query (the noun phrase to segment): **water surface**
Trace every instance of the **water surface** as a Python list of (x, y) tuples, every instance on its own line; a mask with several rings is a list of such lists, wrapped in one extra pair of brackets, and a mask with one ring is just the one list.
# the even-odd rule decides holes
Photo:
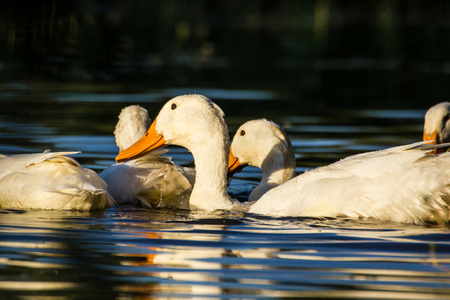
[[(341, 218), (275, 218), (226, 211), (205, 212), (173, 211), (120, 206), (97, 212), (70, 212), (30, 210), (0, 210), (0, 299), (28, 299), (35, 296), (44, 299), (112, 299), (197, 298), (244, 299), (271, 297), (279, 298), (412, 299), (448, 299), (450, 295), (450, 236), (447, 229), (434, 225), (416, 226), (368, 220), (353, 220)], [(0, 152), (6, 154), (80, 150), (81, 154), (75, 156), (82, 164), (99, 172), (114, 162), (117, 151), (112, 134), (120, 108), (130, 104), (139, 104), (147, 108), (152, 118), (167, 99), (179, 93), (195, 92), (195, 87), (189, 90), (170, 88), (138, 94), (103, 92), (58, 91), (23, 95), (24, 82), (4, 90), (0, 96), (10, 109), (0, 112)], [(349, 155), (420, 140), (424, 110), (351, 109), (293, 110), (287, 101), (279, 98), (279, 91), (261, 90), (226, 90), (205, 88), (198, 91), (212, 98), (225, 110), (231, 134), (246, 120), (265, 116), (281, 124), (291, 137), (296, 154), (298, 173), (332, 162)], [(255, 168), (247, 168), (232, 181), (229, 192), (244, 197), (260, 180), (260, 172)], [(177, 163), (187, 166), (193, 166), (192, 156), (183, 148), (172, 147), (169, 153)], [(253, 110), (256, 102), (259, 109)]]
[(39, 296), (60, 296), (64, 299), (76, 298), (93, 299), (101, 297), (135, 299), (198, 297), (223, 298), (286, 297), (305, 298), (356, 298), (446, 299), (449, 295), (450, 250), (447, 229), (383, 223), (372, 220), (285, 218), (278, 219), (236, 214), (228, 212), (198, 213), (159, 211), (124, 206), (107, 210), (101, 213), (84, 213), (45, 211), (3, 211), (0, 223), (2, 272), (0, 288), (6, 297)]

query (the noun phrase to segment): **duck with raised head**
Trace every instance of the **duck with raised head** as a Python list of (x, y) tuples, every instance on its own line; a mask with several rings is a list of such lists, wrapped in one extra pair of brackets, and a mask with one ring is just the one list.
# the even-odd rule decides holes
[[(449, 218), (450, 188), (450, 154), (430, 155), (429, 151), (439, 146), (427, 145), (422, 142), (414, 144), (351, 156), (333, 164), (304, 173), (268, 191), (259, 199), (250, 205), (248, 212), (276, 216), (336, 217), (341, 216), (356, 218), (363, 217), (405, 223), (421, 223), (426, 221), (447, 222)], [(119, 154), (116, 158), (118, 162), (137, 158), (153, 150), (172, 144), (185, 147), (191, 151), (194, 157), (196, 168), (196, 179), (190, 200), (190, 208), (203, 210), (226, 209), (234, 209), (234, 203), (227, 193), (226, 184), (229, 149), (227, 128), (222, 110), (208, 98), (200, 95), (186, 95), (173, 98), (165, 104), (145, 135), (132, 146)]]
[[(113, 165), (105, 169), (100, 175), (108, 183), (108, 190), (113, 196), (119, 204), (125, 204), (142, 205), (150, 207), (185, 209), (189, 209), (189, 198), (192, 188), (194, 177), (192, 168), (184, 168), (172, 162), (170, 157), (163, 156), (168, 150), (157, 150), (139, 158), (123, 163)], [(114, 132), (116, 143), (119, 148), (120, 153), (141, 138), (148, 129), (151, 123), (147, 110), (142, 107), (135, 105), (124, 107), (119, 115), (119, 119)]]
[(45, 152), (43, 153), (29, 154), (6, 156), (0, 155), (0, 208), (15, 209), (44, 209), (67, 210), (93, 210), (102, 209), (116, 205), (114, 199), (107, 191), (106, 183), (93, 171), (83, 167), (74, 159), (68, 156), (79, 152)]
[(295, 174), (295, 154), (289, 138), (282, 128), (277, 124), (271, 121), (264, 119), (252, 120), (246, 122), (239, 127), (234, 136), (231, 145), (231, 151), (234, 155), (230, 156), (229, 163), (229, 169), (233, 171), (237, 169), (241, 170), (241, 168), (234, 168), (233, 164), (238, 162), (242, 166), (249, 165), (261, 169), (262, 173), (262, 177), (260, 183), (249, 195), (249, 201), (255, 201), (271, 189), (291, 179)]
[(186, 95), (173, 98), (165, 104), (144, 136), (133, 145), (119, 154), (116, 158), (117, 163), (141, 157), (152, 151), (168, 145), (177, 145), (187, 148), (193, 155), (195, 166), (195, 183), (189, 201), (191, 210), (197, 210), (232, 209), (233, 203), (227, 192), (227, 179), (229, 143), (228, 129), (224, 119), (224, 113), (218, 106), (206, 97), (199, 95)]

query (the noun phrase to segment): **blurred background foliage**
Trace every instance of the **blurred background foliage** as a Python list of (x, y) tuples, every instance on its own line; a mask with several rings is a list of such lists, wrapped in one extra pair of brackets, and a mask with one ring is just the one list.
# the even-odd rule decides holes
[(103, 85), (120, 91), (133, 92), (166, 87), (211, 87), (225, 89), (264, 89), (277, 91), (281, 98), (291, 100), (303, 99), (303, 104), (319, 106), (347, 105), (363, 107), (426, 107), (439, 101), (448, 100), (450, 65), (450, 2), (409, 0), (351, 1), (313, 0), (305, 1), (233, 0), (229, 1), (183, 0), (150, 1), (144, 0), (122, 1), (84, 0), (77, 1), (41, 0), (2, 1), (0, 12), (0, 80), (39, 81)]

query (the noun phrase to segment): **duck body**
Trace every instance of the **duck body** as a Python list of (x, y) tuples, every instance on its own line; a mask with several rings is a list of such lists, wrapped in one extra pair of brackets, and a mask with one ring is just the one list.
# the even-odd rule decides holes
[[(170, 157), (163, 156), (168, 150), (158, 150), (133, 160), (113, 165), (104, 170), (100, 175), (108, 183), (108, 191), (116, 200), (120, 204), (124, 204), (143, 205), (149, 207), (184, 209), (189, 209), (189, 197), (191, 192), (194, 179), (193, 169), (188, 168), (184, 168), (172, 162)], [(142, 137), (148, 129), (150, 125), (150, 119), (146, 110), (139, 106), (133, 105), (125, 108), (121, 111), (115, 131), (116, 142), (121, 152), (130, 146)]]
[(45, 209), (68, 210), (91, 210), (102, 209), (116, 205), (114, 199), (107, 191), (106, 183), (93, 171), (83, 167), (75, 160), (65, 155), (77, 154), (77, 152), (44, 153), (4, 156), (0, 156), (0, 208), (15, 209)]
[(165, 151), (157, 152), (156, 153), (147, 155), (140, 158), (123, 163), (113, 165), (104, 170), (100, 175), (108, 183), (108, 190), (113, 196), (119, 204), (143, 205), (149, 207), (189, 209), (189, 199), (192, 189), (193, 174), (172, 162), (168, 157), (161, 156), (157, 153), (164, 153)]
[(450, 155), (446, 153), (439, 155), (429, 154), (430, 146), (422, 143), (414, 144), (351, 156), (336, 163), (306, 172), (271, 190), (250, 206), (249, 212), (277, 216), (296, 216), (329, 217), (344, 216), (354, 218), (363, 217), (403, 223), (448, 222), (450, 207)]

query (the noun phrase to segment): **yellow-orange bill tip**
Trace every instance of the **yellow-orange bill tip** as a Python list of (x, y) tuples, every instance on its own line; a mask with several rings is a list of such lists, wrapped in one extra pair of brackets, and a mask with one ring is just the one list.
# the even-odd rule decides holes
[(228, 178), (232, 177), (235, 173), (241, 172), (242, 170), (246, 165), (241, 165), (237, 157), (234, 156), (231, 150), (231, 146), (230, 148), (228, 164), (228, 172), (227, 176)]
[(437, 144), (438, 142), (438, 136), (437, 131), (432, 132), (431, 134), (427, 133), (424, 130), (423, 137), (423, 141), (428, 141), (429, 144)]

